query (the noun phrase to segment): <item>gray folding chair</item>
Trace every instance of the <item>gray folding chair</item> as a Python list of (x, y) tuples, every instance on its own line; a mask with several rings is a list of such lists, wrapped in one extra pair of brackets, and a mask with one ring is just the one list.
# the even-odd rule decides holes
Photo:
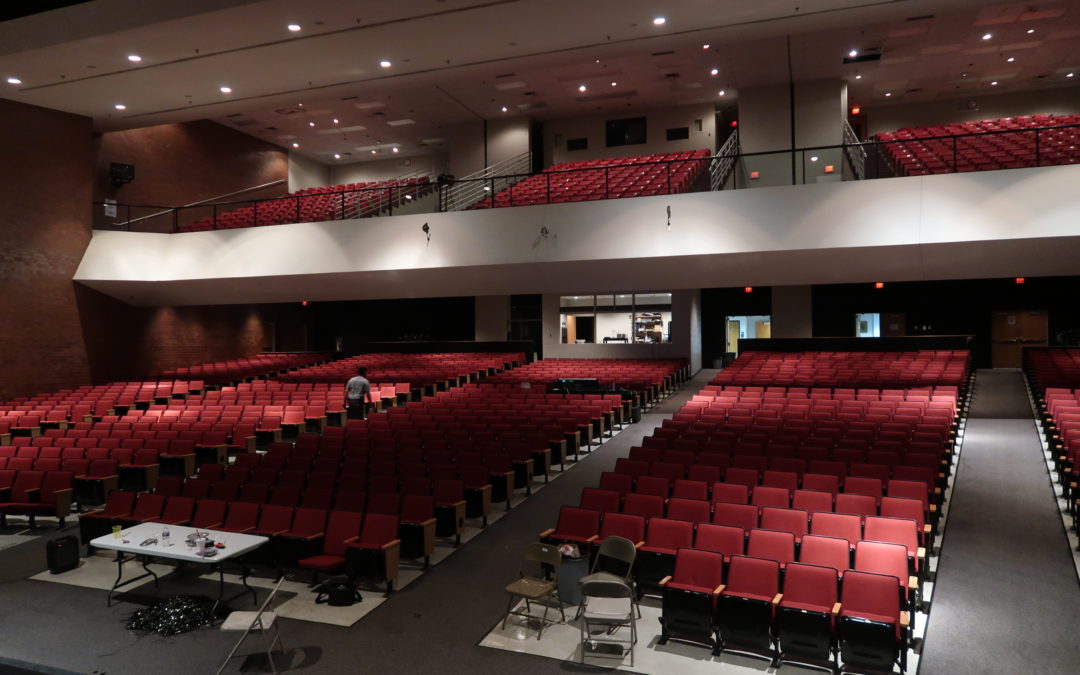
[[(605, 657), (622, 659), (628, 649), (630, 656), (630, 667), (634, 666), (634, 646), (637, 642), (636, 615), (634, 604), (634, 591), (626, 581), (611, 578), (583, 581), (581, 588), (583, 594), (580, 617), (581, 643), (581, 663), (585, 662), (586, 653)], [(629, 626), (630, 639), (618, 639), (618, 629)]]
[[(272, 671), (276, 675), (278, 671), (273, 659), (273, 647), (276, 643), (281, 653), (285, 653), (281, 637), (276, 613), (267, 609), (286, 577), (282, 576), (257, 611), (234, 611), (229, 614), (221, 625), (221, 630), (230, 632), (243, 631), (243, 633), (217, 671), (217, 675), (221, 674), (248, 635), (257, 631), (261, 636)], [(267, 641), (267, 634), (271, 629), (275, 632), (272, 640)]]
[[(502, 622), (502, 629), (505, 629), (507, 620), (511, 615), (519, 616), (529, 619), (540, 619), (540, 624), (537, 639), (541, 638), (544, 626), (554, 621), (548, 621), (548, 611), (551, 602), (557, 603), (562, 621), (566, 620), (562, 604), (558, 596), (558, 570), (561, 564), (561, 555), (554, 545), (534, 543), (527, 546), (522, 556), (518, 579), (505, 587), (509, 596), (507, 610)], [(531, 614), (531, 602), (537, 602), (543, 605), (544, 611), (542, 618)], [(524, 612), (512, 611), (519, 598), (525, 599), (526, 607)], [(550, 573), (550, 578), (545, 577)]]
[[(633, 568), (637, 553), (636, 545), (628, 539), (617, 536), (610, 536), (605, 538), (598, 550), (591, 569), (590, 574), (580, 579), (581, 584), (595, 580), (614, 579), (624, 581), (635, 591), (635, 604), (638, 618), (642, 617), (637, 602), (636, 586), (633, 576)], [(579, 606), (579, 617), (581, 610)]]

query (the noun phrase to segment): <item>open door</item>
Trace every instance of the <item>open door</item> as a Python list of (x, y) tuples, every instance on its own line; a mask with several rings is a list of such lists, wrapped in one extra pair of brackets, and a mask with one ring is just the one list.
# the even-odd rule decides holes
[(738, 343), (740, 336), (740, 322), (736, 320), (728, 320), (726, 324), (726, 340), (725, 351), (737, 355), (738, 351)]
[(1022, 366), (1022, 349), (1026, 346), (1047, 346), (1048, 330), (1047, 314), (1045, 310), (1007, 311), (996, 310), (992, 312), (992, 368), (1018, 368)]

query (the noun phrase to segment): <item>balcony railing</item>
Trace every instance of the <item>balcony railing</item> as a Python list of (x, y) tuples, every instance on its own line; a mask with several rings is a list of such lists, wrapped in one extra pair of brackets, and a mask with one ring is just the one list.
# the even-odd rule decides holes
[(860, 142), (769, 152), (740, 153), (737, 140), (727, 143), (717, 155), (696, 158), (549, 170), (538, 173), (503, 173), (448, 182), (373, 187), (344, 191), (181, 207), (95, 203), (94, 227), (98, 229), (168, 232), (356, 219), (373, 215), (390, 215), (434, 191), (437, 196), (418, 212), (497, 208), (773, 186), (795, 185), (1080, 163), (1080, 123), (1013, 130)]

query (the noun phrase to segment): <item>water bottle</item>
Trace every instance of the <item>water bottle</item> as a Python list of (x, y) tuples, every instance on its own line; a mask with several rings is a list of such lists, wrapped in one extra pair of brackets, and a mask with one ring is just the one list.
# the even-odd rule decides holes
[(170, 535), (169, 530), (166, 525), (163, 529), (161, 536), (161, 542), (164, 547), (167, 547), (171, 545), (169, 540)]

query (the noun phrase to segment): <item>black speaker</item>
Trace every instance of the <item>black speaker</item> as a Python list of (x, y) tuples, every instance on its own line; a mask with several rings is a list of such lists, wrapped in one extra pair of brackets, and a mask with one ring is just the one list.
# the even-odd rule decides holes
[(113, 183), (119, 185), (133, 182), (135, 174), (135, 169), (134, 165), (115, 162), (110, 163), (110, 176)]
[(64, 536), (49, 541), (46, 546), (47, 562), (48, 568), (52, 574), (57, 574), (77, 568), (79, 561), (79, 540), (73, 536)]

